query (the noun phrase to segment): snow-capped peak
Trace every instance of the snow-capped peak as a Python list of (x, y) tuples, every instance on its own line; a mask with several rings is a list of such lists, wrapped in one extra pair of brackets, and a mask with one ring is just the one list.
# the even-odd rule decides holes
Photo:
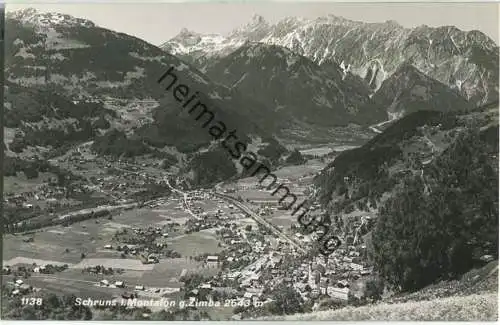
[(74, 17), (66, 14), (57, 13), (53, 12), (41, 12), (33, 8), (28, 8), (9, 12), (7, 13), (7, 17), (13, 19), (18, 20), (24, 24), (28, 24), (37, 26), (42, 27), (50, 27), (55, 25), (72, 26), (95, 27), (94, 23), (88, 20)]
[(269, 32), (270, 26), (268, 22), (262, 16), (258, 15), (254, 15), (250, 21), (242, 27), (238, 28), (231, 33), (230, 37), (243, 37), (251, 41), (255, 41), (260, 40), (263, 36)]
[(263, 16), (256, 14), (254, 16), (253, 14), (250, 24), (253, 25), (267, 24), (267, 23)]
[(182, 28), (178, 35), (174, 37), (176, 38), (181, 37), (186, 37), (199, 36), (200, 34), (193, 31), (191, 31), (186, 28)]

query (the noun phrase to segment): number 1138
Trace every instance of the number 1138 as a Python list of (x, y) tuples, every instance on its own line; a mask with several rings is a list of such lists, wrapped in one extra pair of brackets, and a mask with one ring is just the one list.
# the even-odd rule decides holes
[(38, 306), (42, 305), (43, 300), (42, 298), (26, 297), (22, 297), (21, 300), (21, 304), (24, 305), (38, 305)]

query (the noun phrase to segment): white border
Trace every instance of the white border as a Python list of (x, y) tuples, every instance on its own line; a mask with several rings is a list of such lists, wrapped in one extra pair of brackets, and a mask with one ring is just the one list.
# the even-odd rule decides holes
[[(390, 0), (386, 1), (368, 0), (352, 0), (348, 1), (328, 0), (233, 0), (229, 1), (207, 0), (190, 1), (176, 0), (169, 0), (167, 1), (159, 0), (85, 0), (87, 1), (75, 0), (57, 1), (37, 0), (26, 1), (4, 0), (0, 0), (0, 6), (3, 7), (12, 4), (37, 4), (100, 3), (118, 4), (135, 3), (161, 4), (166, 3), (181, 3), (185, 2), (196, 3), (206, 3), (213, 2), (217, 3), (258, 2), (320, 2), (343, 3), (411, 3), (499, 3), (499, 0), (483, 0), (479, 1), (461, 0), (422, 0), (418, 1), (406, 0)], [(81, 325), (90, 324), (102, 325), (131, 323), (139, 325), (161, 324), (178, 325), (201, 324), (208, 324), (212, 325), (216, 322), (227, 324), (249, 324), (253, 325), (257, 324), (284, 323), (292, 325), (301, 325), (305, 322), (309, 325), (338, 324), (365, 324), (369, 323), (374, 324), (385, 324), (388, 322), (383, 321), (282, 321), (266, 321), (262, 320), (248, 321), (148, 321), (52, 321), (48, 320), (44, 321), (22, 321), (0, 320), (0, 324), (7, 325), (39, 324), (41, 322), (48, 325), (69, 324)], [(409, 323), (426, 325), (430, 323), (437, 324), (457, 324), (461, 325), (470, 324), (476, 324), (480, 322), (460, 322), (456, 321), (444, 322), (391, 321), (390, 324), (407, 324)], [(500, 4), (497, 4), (500, 19)], [(500, 323), (497, 318), (497, 321), (488, 323)], [(499, 284), (499, 293), (500, 291), (500, 282)], [(0, 250), (2, 246), (0, 243)]]

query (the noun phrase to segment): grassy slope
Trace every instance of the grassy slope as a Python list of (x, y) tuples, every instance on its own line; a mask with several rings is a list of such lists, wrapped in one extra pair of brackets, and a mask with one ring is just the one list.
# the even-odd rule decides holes
[(268, 320), (339, 320), (359, 321), (364, 320), (379, 321), (390, 320), (407, 321), (405, 320), (420, 321), (492, 321), (498, 319), (498, 295), (495, 293), (483, 293), (485, 294), (441, 298), (428, 301), (414, 302), (410, 302), (395, 304), (388, 304), (384, 303), (373, 306), (353, 307), (349, 307), (338, 310), (317, 312), (315, 313), (268, 318)]

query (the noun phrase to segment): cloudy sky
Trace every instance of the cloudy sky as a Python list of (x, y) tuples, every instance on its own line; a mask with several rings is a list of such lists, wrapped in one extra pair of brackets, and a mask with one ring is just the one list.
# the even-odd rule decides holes
[(348, 3), (325, 2), (303, 3), (265, 2), (213, 3), (111, 3), (101, 4), (97, 3), (61, 4), (38, 4), (34, 1), (30, 4), (7, 4), (7, 11), (31, 7), (42, 11), (66, 13), (81, 18), (86, 18), (103, 27), (133, 35), (156, 45), (160, 44), (177, 34), (184, 27), (193, 31), (205, 33), (227, 33), (250, 20), (255, 13), (261, 15), (270, 22), (275, 22), (287, 16), (298, 16), (310, 18), (331, 14), (350, 19), (368, 22), (383, 22), (387, 20), (394, 20), (406, 27), (412, 27), (424, 24), (431, 26), (454, 25), (463, 30), (480, 30), (498, 42), (498, 27), (499, 5), (495, 3)]

